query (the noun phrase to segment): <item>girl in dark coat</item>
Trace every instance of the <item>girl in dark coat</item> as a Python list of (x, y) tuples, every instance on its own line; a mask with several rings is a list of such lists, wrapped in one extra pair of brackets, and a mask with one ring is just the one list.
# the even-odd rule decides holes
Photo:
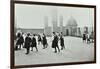
[(16, 37), (16, 43), (15, 50), (18, 50), (18, 46), (21, 46), (21, 42), (20, 39), (21, 33), (18, 33)]
[(44, 33), (42, 38), (43, 40), (42, 41), (43, 45), (43, 49), (47, 48), (47, 44), (48, 46), (47, 41), (45, 34)]
[(21, 45), (23, 47), (24, 40), (23, 35), (23, 33), (20, 37), (20, 48), (18, 49), (21, 49)]
[(36, 40), (35, 35), (33, 35), (32, 42), (31, 41), (31, 46), (32, 50), (30, 51), (33, 51), (33, 47), (37, 48), (36, 49), (37, 52), (38, 50)]
[(83, 42), (86, 42), (86, 35), (87, 34), (83, 33)]
[(27, 51), (26, 54), (30, 54), (29, 53), (31, 42), (31, 38), (29, 36), (31, 35), (28, 33), (25, 39), (25, 47)]
[(53, 32), (54, 40), (53, 38), (52, 44), (52, 48), (56, 49), (55, 50), (55, 53), (57, 53), (57, 48), (60, 53), (60, 50), (58, 44), (58, 37), (55, 32)]
[(38, 44), (39, 46), (41, 42), (42, 44), (42, 40), (40, 35), (38, 35)]
[(63, 36), (61, 34), (60, 39), (61, 50), (65, 49), (64, 40)]

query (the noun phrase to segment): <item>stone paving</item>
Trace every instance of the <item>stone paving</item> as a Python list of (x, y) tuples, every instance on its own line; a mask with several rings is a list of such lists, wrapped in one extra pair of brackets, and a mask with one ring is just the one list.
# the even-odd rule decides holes
[(34, 51), (30, 51), (30, 54), (26, 55), (25, 52), (26, 50), (24, 48), (21, 50), (15, 51), (15, 65), (30, 65), (41, 64), (45, 64), (58, 63), (73, 62), (89, 61), (95, 60), (94, 59), (94, 44), (92, 43), (89, 44), (83, 43), (82, 38), (81, 38), (66, 36), (65, 38), (64, 36), (65, 44), (66, 49), (65, 50), (61, 50), (61, 52), (55, 53), (54, 54), (54, 50), (55, 49), (51, 48), (51, 42), (52, 44), (50, 37), (48, 37), (48, 41), (49, 45), (46, 49), (42, 49), (42, 45), (38, 45), (38, 47), (39, 51), (37, 52), (36, 53), (35, 49), (34, 47)]

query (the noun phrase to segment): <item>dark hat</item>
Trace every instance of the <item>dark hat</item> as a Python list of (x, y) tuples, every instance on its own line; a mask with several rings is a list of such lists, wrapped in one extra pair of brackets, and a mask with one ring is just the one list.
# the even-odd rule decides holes
[(28, 33), (27, 36), (30, 36), (30, 33)]
[(35, 36), (35, 34), (32, 35)]
[(55, 34), (55, 32), (52, 33)]

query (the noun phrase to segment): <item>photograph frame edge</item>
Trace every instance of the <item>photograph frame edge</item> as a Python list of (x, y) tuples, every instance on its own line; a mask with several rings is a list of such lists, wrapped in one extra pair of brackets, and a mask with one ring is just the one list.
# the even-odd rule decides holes
[[(68, 65), (73, 65), (80, 64), (78, 65), (83, 64), (87, 64), (96, 63), (96, 14), (97, 16), (96, 11), (96, 5), (88, 5), (78, 4), (74, 4), (60, 3), (56, 3), (44, 2), (40, 2), (30, 1), (32, 2), (28, 1), (13, 1), (11, 0), (10, 3), (10, 67), (11, 69), (18, 68), (23, 68), (27, 67), (25, 68), (30, 67), (43, 67), (47, 66), (45, 67), (49, 66), (53, 66)], [(94, 42), (95, 40), (94, 44), (95, 48), (94, 46), (94, 61), (81, 62), (77, 62), (73, 63), (74, 62), (69, 63), (65, 63), (51, 64), (47, 64), (33, 65), (27, 65), (15, 66), (14, 62), (15, 64), (14, 57), (14, 45), (13, 47), (14, 43), (14, 15), (15, 11), (13, 10), (15, 10), (14, 5), (17, 4), (35, 4), (39, 5), (40, 4), (41, 5), (46, 4), (44, 5), (50, 4), (48, 5), (57, 6), (55, 5), (60, 6), (60, 5), (63, 6), (67, 7), (68, 4), (68, 7), (80, 7), (80, 6), (84, 8), (94, 8)]]

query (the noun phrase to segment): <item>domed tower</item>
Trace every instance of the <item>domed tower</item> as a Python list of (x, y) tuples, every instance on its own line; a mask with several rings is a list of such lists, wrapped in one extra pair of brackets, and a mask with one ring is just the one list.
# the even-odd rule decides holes
[(66, 29), (67, 35), (76, 36), (77, 34), (77, 27), (78, 25), (76, 20), (71, 16), (67, 23), (66, 27), (68, 28)]

